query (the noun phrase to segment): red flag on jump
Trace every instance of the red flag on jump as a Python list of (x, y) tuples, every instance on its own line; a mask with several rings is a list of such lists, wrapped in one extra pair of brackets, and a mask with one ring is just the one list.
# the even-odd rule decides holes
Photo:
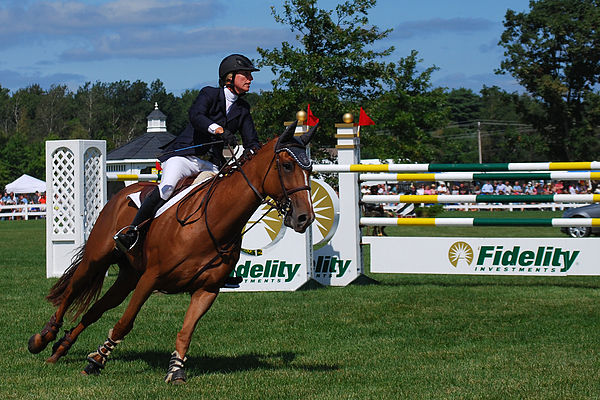
[(310, 126), (315, 126), (319, 121), (319, 119), (315, 117), (312, 113), (310, 109), (310, 104), (308, 104), (307, 109), (307, 125)]
[(162, 171), (161, 164), (159, 161), (156, 161), (155, 166), (157, 171)]
[(359, 121), (358, 125), (360, 126), (371, 125), (375, 125), (375, 123), (366, 113), (361, 106), (360, 111), (359, 117)]

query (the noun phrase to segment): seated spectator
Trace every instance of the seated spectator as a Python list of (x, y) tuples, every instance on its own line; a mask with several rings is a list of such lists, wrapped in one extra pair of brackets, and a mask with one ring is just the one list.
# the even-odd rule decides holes
[(17, 200), (15, 197), (14, 193), (11, 192), (4, 201), (6, 205), (13, 205), (17, 204)]
[(448, 194), (448, 190), (445, 184), (445, 182), (440, 182), (437, 188), (437, 194), (443, 195)]
[(528, 195), (533, 195), (537, 194), (537, 192), (535, 188), (532, 183), (533, 182), (528, 182), (528, 183), (525, 189), (524, 193)]
[(558, 181), (555, 185), (555, 193), (560, 194), (564, 193), (564, 185), (562, 181)]
[(489, 181), (486, 181), (484, 185), (481, 188), (481, 194), (486, 195), (490, 195), (494, 193), (494, 188), (490, 183)]
[(513, 188), (512, 186), (513, 192), (515, 194), (522, 194), (522, 190), (523, 190), (519, 182), (520, 181), (515, 181), (514, 184)]
[(506, 185), (503, 183), (505, 182), (500, 182), (496, 187), (495, 193), (501, 195), (506, 194)]

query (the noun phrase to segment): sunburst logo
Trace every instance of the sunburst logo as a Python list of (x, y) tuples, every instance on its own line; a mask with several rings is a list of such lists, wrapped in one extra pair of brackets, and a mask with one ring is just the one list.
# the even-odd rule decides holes
[[(286, 229), (283, 223), (283, 219), (275, 209), (269, 210), (270, 206), (263, 204), (257, 209), (248, 222), (245, 228), (248, 232), (243, 236), (242, 251), (247, 254), (254, 255), (262, 255), (262, 250), (266, 249), (273, 246), (284, 236)], [(339, 201), (335, 192), (326, 182), (319, 179), (311, 179), (311, 192), (313, 207), (315, 214), (315, 220), (312, 226), (313, 244), (316, 245), (329, 241), (335, 232), (338, 224), (339, 216)]]
[(452, 244), (448, 252), (448, 258), (451, 264), (456, 268), (460, 262), (465, 263), (469, 266), (472, 262), (474, 253), (470, 245), (465, 242), (459, 241)]
[(324, 181), (319, 179), (313, 179), (311, 182), (311, 188), (313, 207), (315, 214), (315, 220), (312, 225), (313, 245), (316, 245), (328, 242), (336, 231), (339, 220), (339, 200), (333, 188)]

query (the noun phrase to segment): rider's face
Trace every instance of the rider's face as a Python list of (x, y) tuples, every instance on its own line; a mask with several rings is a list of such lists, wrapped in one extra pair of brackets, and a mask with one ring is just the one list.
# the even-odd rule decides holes
[(250, 87), (251, 82), (253, 79), (251, 71), (240, 71), (236, 73), (233, 84), (236, 91), (239, 94), (248, 92)]

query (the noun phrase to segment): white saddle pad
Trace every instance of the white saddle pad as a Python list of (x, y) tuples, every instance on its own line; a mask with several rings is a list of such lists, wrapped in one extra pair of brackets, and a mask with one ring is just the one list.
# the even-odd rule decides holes
[[(199, 182), (193, 184), (188, 187), (169, 199), (163, 206), (158, 209), (154, 217), (157, 217), (163, 213), (168, 209), (175, 204), (196, 187), (200, 185), (213, 177), (211, 176)], [(140, 191), (129, 194), (127, 197), (133, 201), (138, 209), (141, 205), (140, 194), (141, 196), (141, 191)]]

